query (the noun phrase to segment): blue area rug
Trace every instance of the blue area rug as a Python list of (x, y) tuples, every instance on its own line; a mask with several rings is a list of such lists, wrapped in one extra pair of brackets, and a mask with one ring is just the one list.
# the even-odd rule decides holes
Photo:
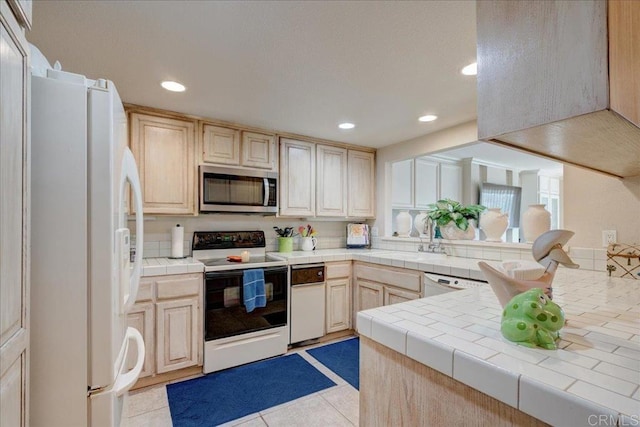
[(297, 354), (292, 354), (249, 364), (210, 374), (199, 378), (178, 383), (166, 385), (171, 415), (174, 427), (200, 426), (214, 426), (311, 394), (335, 385), (336, 384)]
[(359, 390), (359, 337), (351, 339), (307, 350), (308, 353), (328, 368), (338, 375), (355, 388)]

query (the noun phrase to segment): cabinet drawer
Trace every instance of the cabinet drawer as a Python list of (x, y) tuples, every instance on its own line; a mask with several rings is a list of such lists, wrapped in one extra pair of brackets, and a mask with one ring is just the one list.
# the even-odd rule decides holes
[(150, 301), (153, 297), (153, 284), (154, 280), (146, 279), (142, 279), (139, 284), (138, 293), (136, 297), (136, 302)]
[(351, 266), (352, 264), (350, 260), (349, 262), (328, 263), (324, 266), (326, 266), (326, 279), (349, 277), (351, 274)]
[(203, 287), (204, 283), (203, 275), (199, 273), (194, 273), (196, 274), (186, 275), (166, 276), (166, 278), (156, 280), (157, 286), (157, 299), (163, 299), (174, 298), (192, 295), (198, 295)]
[(414, 291), (419, 293), (421, 290), (421, 273), (409, 270), (396, 268), (379, 267), (370, 265), (357, 264), (355, 267), (355, 273), (356, 277), (408, 290)]

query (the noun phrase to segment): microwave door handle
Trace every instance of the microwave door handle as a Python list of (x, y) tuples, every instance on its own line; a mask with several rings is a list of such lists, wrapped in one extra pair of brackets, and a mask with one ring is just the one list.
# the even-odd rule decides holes
[(270, 191), (269, 188), (269, 182), (268, 178), (263, 178), (264, 195), (264, 199), (263, 206), (268, 206), (269, 200)]

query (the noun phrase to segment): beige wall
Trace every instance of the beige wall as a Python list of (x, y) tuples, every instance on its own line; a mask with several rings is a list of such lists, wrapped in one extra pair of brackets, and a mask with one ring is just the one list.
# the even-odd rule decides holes
[(622, 180), (580, 168), (565, 165), (564, 170), (563, 190), (564, 200), (564, 227), (576, 233), (569, 243), (573, 247), (581, 247), (602, 248), (602, 230), (617, 230), (617, 242), (628, 243), (640, 243), (640, 177), (628, 178)]
[[(390, 209), (391, 191), (390, 182), (386, 181), (386, 176), (391, 176), (386, 172), (390, 171), (390, 163), (395, 161), (418, 156), (428, 153), (430, 154), (477, 141), (477, 126), (475, 121), (469, 122), (416, 138), (381, 148), (376, 152), (376, 220), (373, 226), (378, 227), (379, 235), (390, 234), (391, 226)], [(385, 230), (390, 230), (386, 234)]]

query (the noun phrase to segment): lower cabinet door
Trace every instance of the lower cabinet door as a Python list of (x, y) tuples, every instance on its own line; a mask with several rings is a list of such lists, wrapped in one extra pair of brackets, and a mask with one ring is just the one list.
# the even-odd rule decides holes
[(357, 311), (365, 310), (382, 306), (384, 304), (383, 291), (383, 285), (381, 284), (359, 279), (357, 282), (356, 298), (357, 306)]
[(384, 286), (384, 305), (389, 305), (398, 303), (412, 300), (420, 298), (420, 294), (418, 293), (406, 291), (388, 287)]
[[(140, 378), (149, 376), (154, 373), (155, 345), (156, 345), (154, 333), (155, 329), (154, 325), (155, 321), (154, 316), (154, 306), (153, 302), (147, 302), (143, 303), (135, 303), (127, 315), (127, 325), (133, 327), (139, 331), (143, 338), (145, 346), (145, 360)], [(135, 365), (137, 354), (129, 354), (127, 361), (127, 368), (132, 369)]]
[(344, 330), (350, 328), (350, 293), (349, 278), (327, 280), (326, 297), (326, 332), (329, 333)]
[(198, 343), (200, 338), (198, 334), (198, 299), (195, 297), (184, 299), (156, 302), (157, 316), (156, 322), (157, 332), (157, 347), (156, 362), (157, 374), (192, 366), (198, 365)]

